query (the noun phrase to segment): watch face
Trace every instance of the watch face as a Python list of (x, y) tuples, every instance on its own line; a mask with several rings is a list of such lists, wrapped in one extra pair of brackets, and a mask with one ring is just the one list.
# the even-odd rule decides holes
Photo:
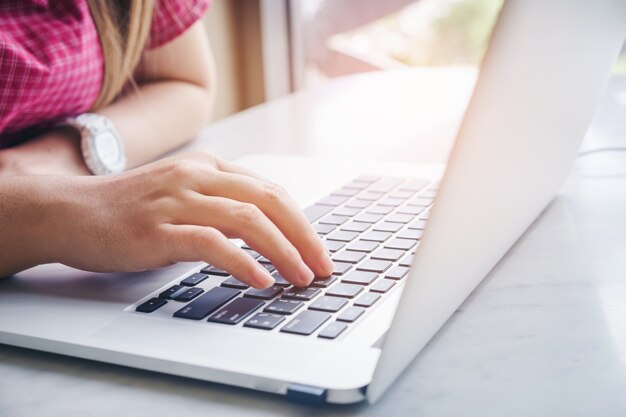
[(120, 146), (116, 137), (110, 132), (103, 132), (95, 137), (94, 144), (96, 153), (105, 167), (110, 168), (118, 163), (121, 155), (120, 152)]

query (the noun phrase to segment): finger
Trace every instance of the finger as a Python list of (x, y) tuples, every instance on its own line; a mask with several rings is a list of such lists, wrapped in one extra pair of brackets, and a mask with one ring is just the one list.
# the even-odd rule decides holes
[(162, 226), (169, 239), (168, 246), (173, 253), (170, 254), (175, 262), (189, 262), (204, 261), (219, 268), (226, 270), (239, 280), (256, 288), (265, 288), (274, 284), (274, 280), (265, 268), (242, 250), (229, 241), (223, 234), (213, 228), (190, 225), (180, 225), (166, 224)]
[(251, 203), (259, 208), (278, 228), (297, 250), (308, 267), (319, 277), (329, 276), (332, 272), (333, 265), (327, 251), (318, 235), (295, 201), (280, 187), (272, 183), (255, 178), (231, 173), (221, 173), (215, 174), (212, 181), (199, 181), (197, 185), (198, 191), (207, 195), (217, 195), (239, 201)]
[(277, 227), (265, 215), (260, 209), (253, 205), (221, 197), (209, 197), (201, 194), (197, 194), (186, 200), (176, 219), (177, 223), (191, 224), (211, 227), (217, 229), (227, 236), (241, 238), (257, 251), (269, 259), (272, 263), (285, 278), (297, 286), (306, 286), (313, 280), (314, 274), (304, 262), (296, 249)]

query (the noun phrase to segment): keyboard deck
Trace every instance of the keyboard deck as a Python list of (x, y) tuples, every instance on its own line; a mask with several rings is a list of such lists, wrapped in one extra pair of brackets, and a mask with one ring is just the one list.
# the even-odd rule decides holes
[(346, 334), (348, 329), (356, 324), (385, 297), (398, 288), (407, 275), (437, 191), (438, 183), (425, 180), (360, 176), (304, 210), (307, 217), (321, 237), (333, 260), (334, 271), (331, 277), (315, 279), (307, 288), (294, 287), (275, 270), (270, 261), (245, 244), (241, 248), (265, 267), (275, 279), (275, 285), (265, 289), (254, 289), (232, 277), (228, 272), (207, 264), (198, 271), (171, 283), (166, 287), (131, 306), (130, 310), (145, 314), (153, 313), (171, 302), (180, 307), (172, 314), (175, 319), (204, 320), (213, 323), (327, 339), (334, 339)]

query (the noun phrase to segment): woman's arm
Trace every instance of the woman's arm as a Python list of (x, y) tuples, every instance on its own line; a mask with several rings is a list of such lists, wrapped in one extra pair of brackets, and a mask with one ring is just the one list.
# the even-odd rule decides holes
[(137, 74), (139, 89), (96, 112), (112, 120), (125, 143), (129, 168), (136, 167), (154, 159), (158, 156), (181, 145), (192, 138), (208, 121), (213, 108), (215, 95), (215, 69), (213, 58), (202, 22), (198, 22), (179, 37), (161, 47), (146, 52)]
[[(202, 23), (198, 22), (177, 38), (161, 47), (146, 52), (137, 74), (138, 90), (132, 90), (111, 104), (96, 112), (111, 119), (124, 140), (129, 168), (139, 166), (181, 145), (192, 138), (207, 122), (213, 107), (215, 92), (215, 71), (212, 53)], [(0, 175), (19, 175), (40, 174), (63, 175), (84, 175), (88, 173), (81, 156), (79, 141), (71, 131), (55, 129), (19, 146), (0, 151)]]

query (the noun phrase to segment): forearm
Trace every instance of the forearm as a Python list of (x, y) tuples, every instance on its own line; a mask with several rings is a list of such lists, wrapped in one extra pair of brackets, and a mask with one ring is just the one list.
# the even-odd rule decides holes
[(11, 275), (39, 264), (54, 262), (55, 255), (51, 249), (55, 246), (58, 240), (64, 238), (60, 235), (59, 220), (59, 212), (63, 211), (63, 202), (67, 197), (67, 183), (73, 181), (82, 181), (77, 177), (13, 176), (15, 177), (0, 177), (0, 235), (0, 277)]
[(109, 118), (113, 122), (124, 141), (128, 162), (128, 168), (132, 168), (143, 164), (181, 145), (192, 138), (207, 123), (213, 104), (212, 94), (207, 88), (182, 81), (168, 81), (153, 82), (140, 86), (138, 90), (127, 95), (97, 112)]

